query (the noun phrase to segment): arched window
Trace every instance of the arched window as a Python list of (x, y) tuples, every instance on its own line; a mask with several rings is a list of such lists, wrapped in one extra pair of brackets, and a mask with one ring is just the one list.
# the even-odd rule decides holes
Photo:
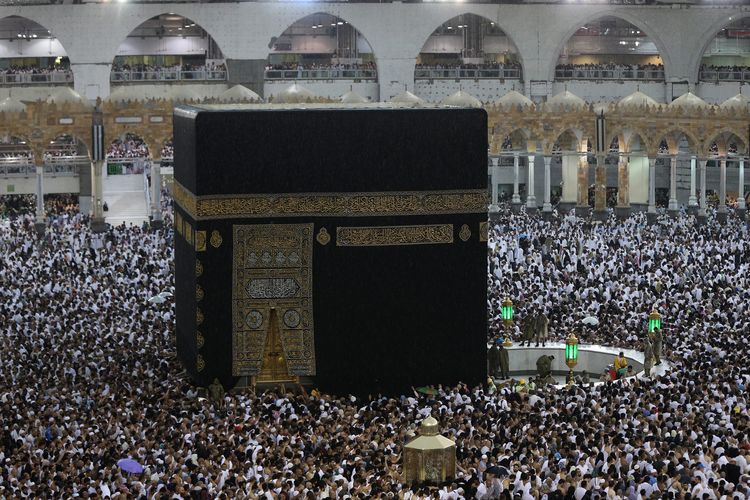
[(705, 82), (745, 82), (750, 81), (750, 17), (744, 17), (732, 21), (718, 32), (714, 38), (708, 45), (703, 54), (699, 74), (699, 80)]
[(171, 13), (156, 16), (144, 22), (132, 31), (119, 47), (112, 66), (111, 81), (114, 85), (132, 82), (144, 82), (148, 83), (186, 81), (190, 82), (225, 81), (227, 76), (224, 57), (220, 49), (212, 37), (199, 25), (186, 17)]
[(628, 80), (661, 81), (665, 79), (662, 58), (655, 44), (646, 33), (629, 22), (616, 17), (607, 16), (581, 26), (570, 38), (562, 48), (555, 70), (555, 80)]
[(464, 14), (455, 17), (438, 26), (425, 43), (418, 57), (415, 72), (415, 79), (478, 79), (482, 78), (501, 79), (522, 79), (522, 68), (518, 51), (514, 43), (494, 21), (474, 14)]
[(378, 81), (374, 53), (369, 43), (359, 31), (346, 20), (327, 13), (316, 13), (300, 19), (286, 29), (279, 37), (272, 40), (265, 76), (266, 81), (303, 80), (331, 80)]
[(51, 31), (32, 20), (18, 16), (9, 16), (0, 19), (0, 44), (3, 56), (0, 60), (0, 83), (6, 85), (73, 85), (73, 76), (65, 49)]

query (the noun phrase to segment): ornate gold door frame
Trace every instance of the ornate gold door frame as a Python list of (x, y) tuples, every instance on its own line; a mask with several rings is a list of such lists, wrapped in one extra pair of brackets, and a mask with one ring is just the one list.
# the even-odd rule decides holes
[[(315, 364), (312, 293), (313, 224), (276, 224), (234, 225), (233, 230), (233, 376), (255, 376), (260, 374), (268, 342), (267, 338), (275, 322), (277, 326), (288, 375), (315, 375)], [(272, 308), (276, 319), (272, 321)]]

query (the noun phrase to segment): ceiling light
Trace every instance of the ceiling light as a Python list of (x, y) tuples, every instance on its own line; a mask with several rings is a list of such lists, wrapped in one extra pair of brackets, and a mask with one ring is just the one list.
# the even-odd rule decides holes
[(336, 23), (331, 23), (330, 26), (335, 27), (336, 25)]
[(345, 24), (341, 21), (338, 21), (337, 24), (338, 25), (342, 25)]

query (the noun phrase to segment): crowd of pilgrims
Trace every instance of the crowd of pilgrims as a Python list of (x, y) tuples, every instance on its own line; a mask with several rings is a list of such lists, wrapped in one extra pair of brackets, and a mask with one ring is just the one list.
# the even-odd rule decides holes
[[(17, 216), (34, 213), (36, 206), (36, 196), (31, 194), (24, 194), (22, 195), (0, 195), (0, 217), (4, 218)], [(78, 196), (67, 194), (50, 194), (44, 196), (45, 210), (48, 215), (58, 215), (75, 212), (78, 208)]]
[(106, 155), (108, 159), (147, 158), (150, 153), (147, 145), (142, 138), (134, 134), (128, 133), (122, 138), (117, 138), (109, 145)]
[[(173, 288), (172, 210), (165, 197), (165, 229), (151, 232), (137, 226), (117, 226), (100, 235), (88, 231), (88, 219), (73, 208), (51, 216), (45, 237), (36, 238), (33, 214), (19, 214), (0, 223), (2, 259), (0, 296), (0, 498), (260, 498), (269, 500), (297, 498), (510, 499), (665, 498), (750, 499), (747, 344), (750, 323), (747, 230), (733, 217), (727, 225), (694, 226), (692, 218), (666, 219), (650, 227), (642, 216), (599, 224), (569, 217), (546, 222), (537, 217), (505, 212), (489, 232), (489, 304), (493, 334), (500, 328), (499, 303), (507, 295), (515, 301), (518, 320), (535, 309), (547, 312), (551, 337), (562, 339), (572, 330), (585, 342), (632, 347), (643, 338), (647, 312), (656, 307), (664, 317), (665, 354), (675, 368), (664, 376), (519, 392), (505, 385), (493, 392), (482, 386), (435, 387), (437, 393), (368, 398), (275, 390), (229, 392), (218, 402), (188, 381), (175, 358), (174, 302), (152, 303), (147, 299)], [(443, 485), (406, 484), (402, 475), (402, 450), (428, 414), (438, 419), (443, 434), (456, 441), (457, 477)], [(128, 457), (145, 466), (141, 474), (128, 474), (118, 468), (117, 460)], [(582, 329), (580, 319), (591, 314), (599, 319), (599, 328)]]

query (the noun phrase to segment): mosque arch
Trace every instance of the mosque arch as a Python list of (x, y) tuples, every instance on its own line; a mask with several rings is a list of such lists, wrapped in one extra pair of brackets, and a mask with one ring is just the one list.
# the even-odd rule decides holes
[(530, 141), (530, 134), (528, 130), (521, 128), (516, 128), (511, 130), (501, 131), (500, 144), (500, 150), (506, 152), (526, 152)]
[(148, 141), (144, 135), (132, 130), (127, 130), (114, 137), (107, 146), (107, 158), (120, 160), (123, 159), (133, 159), (138, 158), (143, 159), (150, 158), (152, 153)]
[[(441, 78), (480, 78), (523, 79), (523, 63), (521, 53), (514, 41), (498, 22), (483, 15), (470, 12), (464, 12), (447, 19), (435, 28), (425, 40), (420, 49), (415, 66), (415, 79), (432, 77)], [(466, 68), (461, 70), (453, 70), (457, 66)]]
[(0, 18), (0, 68), (3, 72), (1, 84), (72, 84), (73, 78), (67, 51), (60, 40), (53, 34), (51, 30), (34, 20), (25, 16), (11, 15)]
[[(729, 82), (736, 81), (740, 82), (750, 78), (750, 74), (734, 71), (729, 68), (735, 66), (750, 66), (750, 37), (746, 33), (750, 28), (750, 12), (735, 12), (727, 17), (723, 17), (717, 21), (705, 31), (708, 35), (701, 45), (690, 74), (695, 78), (691, 81), (712, 82), (725, 81)], [(726, 70), (711, 71), (711, 66), (727, 67)], [(748, 43), (739, 43), (744, 39)], [(702, 66), (706, 66), (705, 70), (701, 70)]]
[[(644, 58), (644, 64), (662, 64), (664, 68), (659, 79), (657, 73), (645, 74), (643, 79), (656, 79), (663, 81), (669, 69), (669, 54), (665, 44), (659, 37), (656, 30), (652, 29), (639, 19), (623, 11), (611, 12), (605, 12), (601, 11), (578, 20), (561, 38), (557, 48), (558, 58), (552, 62), (548, 72), (548, 80), (553, 82), (558, 74), (556, 70), (563, 60), (571, 60), (568, 56), (563, 57), (577, 34), (594, 36), (594, 33), (604, 33), (601, 37), (607, 36), (614, 45), (604, 49), (607, 50), (620, 49), (612, 54), (618, 54), (618, 62), (626, 64), (635, 64), (639, 58), (630, 55), (640, 55), (650, 47), (649, 42), (655, 47), (658, 58), (654, 58), (651, 62)], [(582, 54), (581, 64), (591, 63), (602, 63), (600, 57), (585, 58), (586, 54)], [(600, 27), (604, 23), (613, 23), (611, 36), (608, 26)], [(633, 74), (630, 79), (636, 79), (637, 74)]]
[(33, 152), (30, 146), (27, 138), (19, 134), (5, 134), (0, 139), (0, 173), (5, 174), (10, 174), (31, 173), (29, 169), (33, 167)]
[(637, 152), (647, 155), (651, 145), (647, 134), (646, 134), (641, 131), (631, 131), (631, 134), (627, 137), (625, 149), (626, 152), (632, 154)]
[(43, 154), (44, 166), (44, 172), (52, 175), (65, 174), (73, 174), (85, 172), (90, 165), (90, 157), (88, 147), (83, 139), (74, 134), (64, 133), (57, 134), (45, 146)]
[(710, 150), (712, 144), (716, 144), (719, 150), (720, 154), (727, 155), (735, 155), (744, 154), (747, 150), (747, 146), (746, 141), (742, 139), (742, 132), (733, 129), (728, 127), (724, 127), (712, 135), (711, 139), (707, 141)]
[[(656, 151), (657, 155), (666, 156), (682, 153), (696, 154), (702, 142), (691, 132), (680, 127), (671, 127), (660, 134), (654, 144), (659, 144), (659, 149)], [(662, 144), (667, 143), (667, 149), (665, 152)]]
[(530, 133), (527, 129), (521, 128), (516, 128), (512, 129), (506, 129), (500, 130), (495, 134), (493, 142), (493, 154), (500, 155), (499, 166), (513, 166), (514, 162), (514, 157), (518, 155), (520, 164), (525, 164), (528, 151), (528, 144), (531, 142)]
[(134, 82), (216, 81), (225, 81), (227, 74), (224, 62), (224, 55), (219, 45), (210, 33), (200, 24), (185, 16), (171, 12), (156, 15), (144, 20), (131, 29), (118, 46), (112, 63), (111, 82), (115, 84)]
[(582, 130), (571, 128), (566, 128), (556, 132), (554, 135), (554, 141), (551, 148), (552, 154), (561, 154), (564, 152), (581, 152), (580, 144), (584, 134)]
[(279, 35), (272, 38), (269, 46), (268, 61), (269, 69), (266, 73), (266, 79), (352, 79), (377, 81), (376, 61), (377, 57), (371, 44), (358, 28), (349, 21), (333, 13), (319, 11), (300, 18), (289, 25)]

